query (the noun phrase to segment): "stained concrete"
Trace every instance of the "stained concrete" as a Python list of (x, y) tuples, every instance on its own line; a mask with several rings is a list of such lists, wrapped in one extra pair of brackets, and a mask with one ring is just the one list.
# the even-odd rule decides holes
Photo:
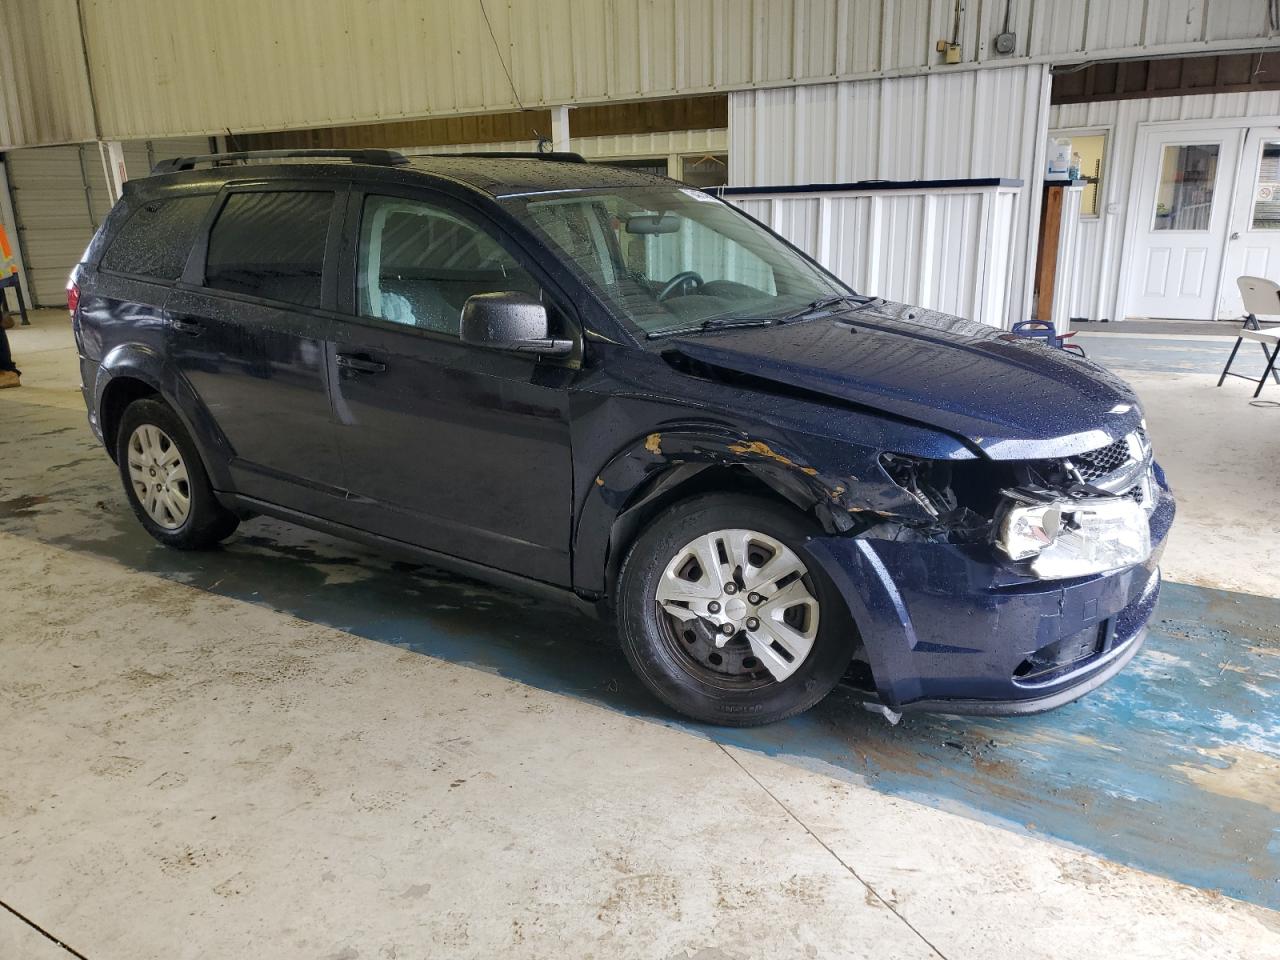
[[(939, 729), (928, 724), (887, 746), (923, 772), (921, 804), (840, 769), (750, 742), (736, 747), (636, 706), (623, 668), (611, 673), (601, 628), (466, 582), (382, 564), (355, 548), (260, 520), (246, 526), (224, 552), (182, 557), (152, 546), (129, 523), (111, 466), (86, 436), (64, 329), (46, 319), (14, 343), (29, 386), (0, 397), (0, 711), (0, 899), (91, 957), (376, 956), (1041, 956), (1280, 957), (1278, 914), (1000, 826), (936, 809), (945, 791), (929, 789), (923, 746)], [(512, 662), (487, 657), (494, 646), (546, 673), (567, 662), (560, 692), (494, 674)], [(1170, 548), (1191, 576), (1213, 577), (1192, 541)], [(1276, 783), (1238, 776), (1237, 791), (1264, 806)], [(1270, 729), (1223, 747), (1271, 749)], [(448, 641), (430, 649), (459, 663), (415, 653), (433, 632)], [(785, 746), (809, 749), (813, 733), (799, 726)], [(1233, 755), (1217, 758), (1224, 770), (1250, 770)], [(1160, 729), (1158, 718), (1133, 716), (1136, 726)], [(1245, 555), (1255, 549), (1235, 518)], [(573, 660), (599, 665), (583, 675)]]

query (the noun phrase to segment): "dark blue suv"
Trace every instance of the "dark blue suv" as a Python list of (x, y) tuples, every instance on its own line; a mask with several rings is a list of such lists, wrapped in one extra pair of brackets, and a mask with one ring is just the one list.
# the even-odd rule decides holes
[(117, 463), (131, 507), (154, 538), (177, 549), (212, 547), (255, 513), (282, 518), (520, 590), (550, 594), (615, 618), (626, 658), (648, 687), (675, 710), (712, 723), (761, 724), (811, 707), (845, 676), (887, 717), (915, 708), (978, 713), (1037, 712), (1082, 695), (1118, 671), (1138, 650), (1160, 586), (1157, 561), (1175, 509), (1132, 390), (1090, 361), (979, 324), (857, 293), (777, 235), (717, 197), (662, 178), (582, 163), (573, 155), (405, 158), (385, 151), (185, 158), (161, 163), (150, 178), (130, 182), (72, 276), (70, 298), (91, 425)]

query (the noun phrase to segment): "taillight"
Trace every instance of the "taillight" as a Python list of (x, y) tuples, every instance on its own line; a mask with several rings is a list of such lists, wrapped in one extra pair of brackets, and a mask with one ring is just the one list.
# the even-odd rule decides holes
[(67, 304), (71, 317), (74, 319), (80, 299), (80, 287), (73, 281), (69, 281), (67, 287)]

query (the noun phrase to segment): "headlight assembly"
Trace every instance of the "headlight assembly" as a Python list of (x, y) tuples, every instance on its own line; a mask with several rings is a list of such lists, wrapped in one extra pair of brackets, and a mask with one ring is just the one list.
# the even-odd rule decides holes
[(1139, 504), (1126, 497), (1067, 499), (1044, 497), (1020, 490), (1005, 492), (1007, 498), (998, 515), (994, 538), (996, 547), (1012, 560), (1030, 560), (1031, 573), (1042, 579), (1063, 579), (1113, 571), (1146, 561), (1151, 552), (1150, 535), (1147, 514)]

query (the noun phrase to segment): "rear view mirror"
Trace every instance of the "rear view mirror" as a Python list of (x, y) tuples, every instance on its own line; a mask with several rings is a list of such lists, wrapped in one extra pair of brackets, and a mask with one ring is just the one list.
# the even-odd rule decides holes
[(550, 338), (547, 313), (543, 303), (528, 294), (517, 292), (497, 292), (473, 295), (465, 301), (461, 316), (460, 337), (463, 342), (507, 351), (565, 357), (573, 351), (573, 341)]
[(652, 234), (667, 234), (679, 232), (681, 225), (681, 218), (671, 214), (637, 214), (627, 218), (625, 224), (626, 233), (647, 235)]

